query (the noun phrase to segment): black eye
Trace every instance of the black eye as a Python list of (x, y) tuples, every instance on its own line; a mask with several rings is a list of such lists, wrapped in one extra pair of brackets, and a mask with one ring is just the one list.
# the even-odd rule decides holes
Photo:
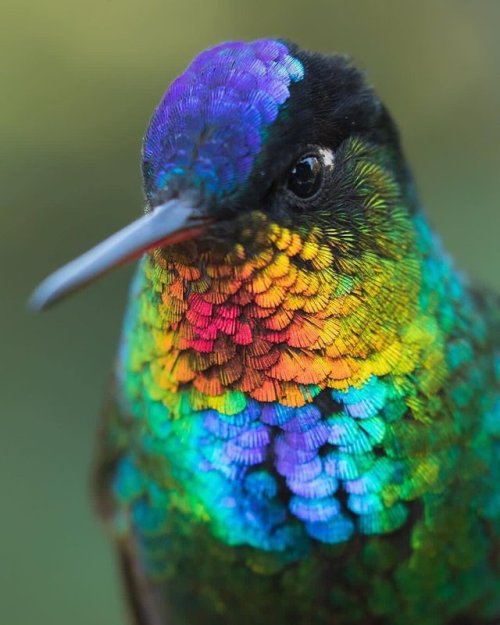
[(321, 185), (323, 170), (323, 165), (321, 159), (317, 156), (313, 154), (303, 155), (295, 164), (287, 177), (286, 188), (299, 198), (304, 199), (310, 198), (315, 195)]

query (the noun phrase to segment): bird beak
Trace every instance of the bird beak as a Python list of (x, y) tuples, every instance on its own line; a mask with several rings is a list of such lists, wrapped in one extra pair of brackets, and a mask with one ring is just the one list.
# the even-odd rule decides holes
[(72, 292), (86, 285), (115, 267), (136, 259), (146, 252), (154, 248), (166, 246), (196, 237), (206, 229), (208, 220), (202, 220), (199, 212), (191, 204), (179, 199), (173, 199), (155, 207), (154, 209), (114, 234), (85, 253), (57, 270), (42, 282), (34, 291), (29, 301), (29, 308), (39, 311), (47, 308)]

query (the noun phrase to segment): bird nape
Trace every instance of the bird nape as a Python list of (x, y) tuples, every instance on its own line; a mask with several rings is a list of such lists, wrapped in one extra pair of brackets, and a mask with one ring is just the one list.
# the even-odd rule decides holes
[(498, 297), (471, 285), (454, 267), (425, 218), (390, 115), (362, 75), (344, 56), (312, 54), (285, 40), (224, 43), (201, 53), (168, 89), (153, 116), (142, 146), (146, 215), (50, 277), (34, 294), (32, 304), (40, 309), (125, 260), (141, 256), (131, 290), (110, 397), (99, 442), (96, 484), (99, 507), (117, 548), (136, 625), (328, 625), (432, 625), (500, 623), (500, 310)]

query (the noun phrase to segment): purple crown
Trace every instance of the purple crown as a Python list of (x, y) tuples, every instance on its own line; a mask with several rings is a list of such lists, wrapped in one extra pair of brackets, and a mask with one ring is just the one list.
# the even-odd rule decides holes
[(275, 40), (266, 39), (252, 42), (234, 42), (224, 43), (203, 52), (196, 57), (184, 73), (175, 80), (165, 94), (154, 114), (144, 140), (143, 152), (145, 181), (149, 192), (165, 188), (174, 177), (188, 178), (191, 184), (202, 186), (207, 193), (228, 194), (249, 177), (256, 155), (260, 152), (264, 132), (277, 117), (281, 106), (289, 97), (290, 84), (303, 78), (304, 70), (301, 62), (290, 55), (285, 43)]

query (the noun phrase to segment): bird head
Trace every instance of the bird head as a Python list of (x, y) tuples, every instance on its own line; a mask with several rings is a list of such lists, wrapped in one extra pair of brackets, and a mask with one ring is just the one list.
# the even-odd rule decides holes
[[(231, 343), (230, 358), (244, 346), (254, 345), (239, 374), (220, 373), (200, 383), (205, 394), (235, 386), (261, 400), (300, 404), (305, 389), (363, 383), (373, 374), (383, 374), (402, 325), (414, 315), (418, 302), (421, 252), (416, 241), (416, 200), (393, 120), (364, 77), (344, 56), (309, 53), (280, 39), (225, 43), (202, 52), (168, 89), (152, 117), (144, 140), (142, 166), (145, 197), (145, 215), (51, 276), (38, 289), (31, 300), (34, 307), (43, 308), (119, 264), (144, 254), (155, 278), (159, 304), (171, 310), (170, 325), (184, 331), (183, 346), (200, 354), (214, 353)], [(210, 309), (209, 317), (226, 320), (209, 330), (198, 321)], [(258, 373), (264, 368), (274, 372), (269, 383)], [(269, 346), (282, 345), (277, 356)], [(207, 362), (198, 367), (207, 372)]]

